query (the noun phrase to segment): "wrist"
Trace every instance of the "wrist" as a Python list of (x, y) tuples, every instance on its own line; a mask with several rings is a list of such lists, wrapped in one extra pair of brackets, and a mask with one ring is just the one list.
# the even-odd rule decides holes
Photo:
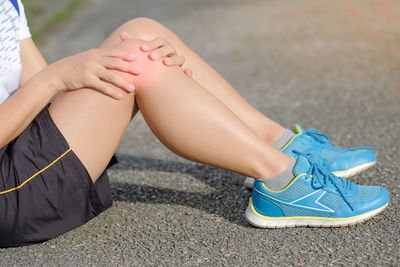
[(40, 97), (40, 99), (46, 102), (50, 101), (58, 92), (62, 90), (62, 84), (57, 77), (56, 72), (50, 65), (34, 75), (21, 89), (22, 92), (34, 91), (36, 96)]
[(65, 90), (65, 86), (59, 74), (63, 72), (59, 70), (59, 66), (57, 62), (50, 65), (45, 69), (43, 70), (43, 74), (39, 75), (45, 77), (47, 87), (48, 87), (50, 91), (54, 92), (54, 94), (56, 94), (61, 91)]

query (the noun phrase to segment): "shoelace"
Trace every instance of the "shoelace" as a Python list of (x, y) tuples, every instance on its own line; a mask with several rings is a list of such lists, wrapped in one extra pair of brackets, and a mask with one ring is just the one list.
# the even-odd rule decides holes
[[(313, 140), (321, 144), (330, 144), (330, 138), (326, 135), (320, 132), (318, 129), (311, 128), (303, 132), (303, 135), (311, 137)], [(348, 151), (353, 151), (361, 149), (365, 149), (374, 150), (372, 149), (378, 150), (377, 148), (366, 146), (362, 147), (357, 147), (345, 149)]]
[[(312, 186), (316, 189), (322, 189), (328, 186), (330, 183), (333, 184), (341, 196), (353, 211), (354, 208), (346, 196), (348, 191), (351, 189), (351, 182), (342, 178), (336, 176), (330, 172), (328, 170), (313, 162), (310, 162), (310, 167), (306, 174), (306, 178), (311, 178)], [(303, 153), (297, 151), (293, 151), (294, 153), (306, 157)]]
[(346, 203), (349, 205), (352, 210), (354, 210), (354, 208), (346, 196), (348, 191), (351, 187), (351, 182), (342, 178), (336, 176), (328, 171), (324, 168), (320, 167), (317, 163), (311, 163), (311, 166), (306, 175), (312, 178), (312, 186), (317, 189), (322, 189), (327, 186), (331, 183), (335, 186), (337, 190)]
[(322, 133), (317, 129), (312, 128), (303, 132), (303, 135), (311, 137), (315, 141), (321, 144), (324, 144), (329, 143), (330, 139), (328, 136)]

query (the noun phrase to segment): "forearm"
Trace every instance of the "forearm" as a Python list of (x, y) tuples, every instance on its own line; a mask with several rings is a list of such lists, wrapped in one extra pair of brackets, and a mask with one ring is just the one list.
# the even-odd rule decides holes
[(51, 78), (50, 80), (52, 70), (50, 68), (46, 68), (35, 75), (20, 88), (10, 97), (0, 105), (0, 147), (2, 147), (17, 137), (29, 124), (36, 116), (49, 102), (52, 97), (59, 91), (55, 82)]
[(123, 97), (121, 90), (131, 93), (134, 89), (134, 85), (130, 82), (134, 76), (140, 75), (141, 69), (131, 63), (135, 60), (135, 55), (132, 54), (132, 45), (138, 45), (138, 41), (125, 41), (124, 46), (96, 49), (89, 50), (67, 58), (62, 59), (43, 69), (21, 86), (13, 95), (0, 105), (0, 148), (7, 144), (19, 135), (29, 124), (35, 117), (59, 92), (77, 90), (84, 88), (91, 88), (111, 97), (118, 100)]

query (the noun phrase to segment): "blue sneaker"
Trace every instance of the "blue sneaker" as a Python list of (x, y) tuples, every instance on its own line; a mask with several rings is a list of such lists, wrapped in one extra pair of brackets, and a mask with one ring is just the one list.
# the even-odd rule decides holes
[(277, 228), (303, 226), (322, 227), (335, 227), (351, 225), (362, 222), (368, 219), (384, 210), (388, 204), (389, 198), (389, 193), (384, 187), (376, 186), (365, 186), (354, 184), (347, 180), (337, 177), (322, 167), (315, 163), (311, 163), (303, 156), (298, 156), (298, 160), (293, 170), (295, 177), (287, 187), (281, 191), (274, 191), (270, 189), (264, 184), (262, 180), (256, 180), (246, 213), (246, 218), (252, 225), (263, 228)]
[[(298, 156), (293, 153), (293, 151), (297, 151), (307, 156), (308, 160), (319, 164), (337, 176), (344, 178), (349, 178), (373, 166), (376, 162), (376, 156), (371, 147), (359, 147), (347, 149), (343, 149), (334, 146), (329, 142), (330, 138), (316, 129), (309, 129), (306, 131), (297, 123), (294, 128), (295, 136), (280, 150), (283, 152), (296, 158)], [(253, 187), (254, 182), (254, 178), (247, 178), (244, 183), (244, 186), (250, 189)]]

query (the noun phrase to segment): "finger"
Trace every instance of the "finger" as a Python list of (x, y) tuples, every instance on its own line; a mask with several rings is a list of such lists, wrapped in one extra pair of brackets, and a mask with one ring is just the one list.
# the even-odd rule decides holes
[(126, 52), (125, 50), (117, 47), (108, 47), (110, 48), (105, 48), (99, 49), (99, 55), (106, 57), (117, 57), (129, 62), (136, 60), (136, 55), (133, 53)]
[(115, 86), (124, 90), (129, 93), (135, 90), (135, 86), (131, 83), (128, 82), (128, 79), (122, 77), (124, 73), (123, 73), (116, 70), (100, 70), (97, 76), (101, 79)]
[(165, 45), (169, 43), (164, 39), (162, 38), (156, 38), (154, 39), (146, 42), (140, 46), (141, 50), (145, 52), (147, 52), (156, 49)]
[(187, 68), (187, 69), (184, 70), (184, 73), (190, 77), (192, 77), (192, 70)]
[(123, 60), (119, 58), (115, 57), (105, 57), (107, 58), (102, 58), (99, 63), (107, 69), (117, 70), (125, 72), (130, 72), (132, 67), (130, 63)]
[(123, 72), (130, 73), (135, 75), (139, 75), (141, 72), (141, 68), (138, 66), (133, 66), (131, 62), (127, 62), (119, 58), (113, 57), (106, 57), (108, 58), (103, 58), (99, 63), (107, 69), (114, 70), (118, 70)]
[(174, 56), (167, 57), (163, 59), (163, 61), (164, 65), (171, 66), (182, 66), (184, 64), (185, 60), (184, 56), (180, 55), (172, 55)]
[(166, 45), (152, 51), (149, 55), (149, 57), (151, 60), (155, 60), (173, 55), (175, 54), (175, 50), (173, 46), (169, 44)]
[(134, 38), (133, 35), (132, 35), (127, 32), (123, 31), (124, 32), (121, 32), (119, 36), (120, 36), (120, 38), (122, 41), (129, 40)]
[(117, 100), (119, 100), (123, 98), (123, 93), (122, 95), (121, 89), (99, 78), (97, 78), (96, 81), (94, 81), (92, 86), (90, 87), (104, 94)]

